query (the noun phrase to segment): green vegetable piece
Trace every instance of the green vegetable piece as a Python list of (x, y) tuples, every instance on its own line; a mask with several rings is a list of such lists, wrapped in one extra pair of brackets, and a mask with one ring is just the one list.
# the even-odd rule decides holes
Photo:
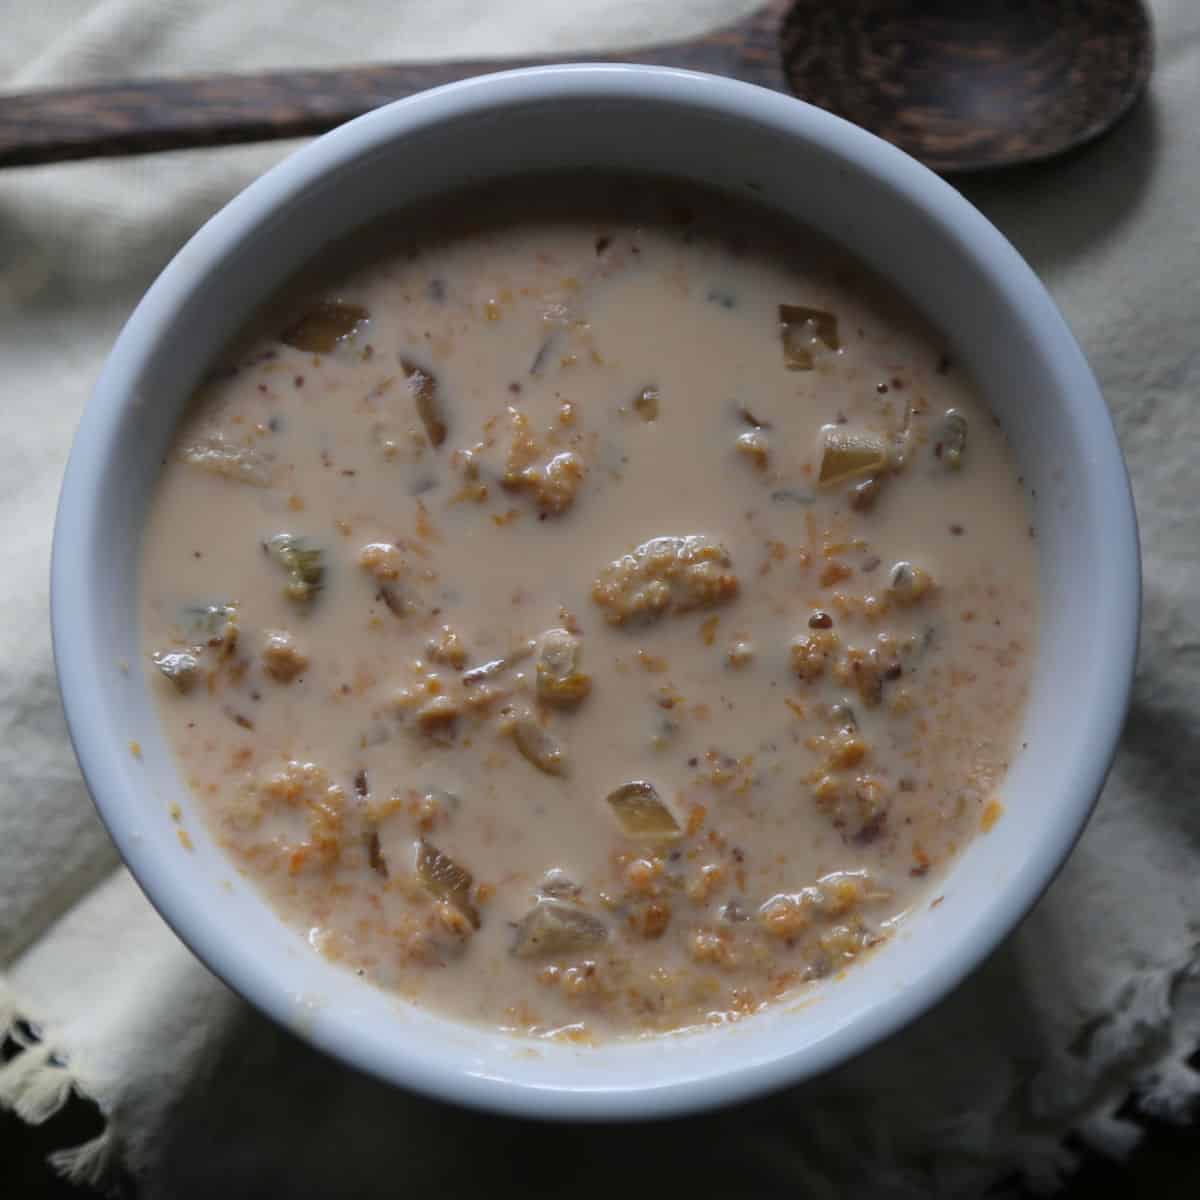
[(235, 604), (215, 603), (207, 605), (190, 607), (183, 611), (185, 633), (188, 637), (208, 646), (220, 649), (222, 657), (227, 656), (236, 648), (239, 632), (238, 611)]
[(934, 453), (948, 469), (955, 470), (961, 467), (966, 444), (968, 424), (964, 415), (956, 409), (948, 409), (944, 415)]
[(553, 900), (541, 900), (534, 906), (518, 926), (512, 952), (518, 958), (533, 958), (558, 954), (577, 953), (602, 944), (607, 940), (609, 930), (601, 920), (572, 906)]
[(680, 835), (680, 827), (675, 817), (662, 801), (653, 785), (645, 781), (632, 781), (619, 787), (608, 795), (607, 800), (624, 834), (633, 837), (672, 838)]
[(790, 370), (813, 370), (820, 346), (833, 351), (841, 349), (836, 315), (825, 311), (804, 306), (780, 304), (778, 310), (785, 365)]
[(302, 351), (321, 354), (331, 353), (341, 341), (351, 338), (359, 332), (360, 328), (369, 318), (369, 312), (361, 306), (334, 300), (318, 302), (296, 322), (281, 334), (281, 339), (285, 344)]
[(452, 904), (462, 912), (477, 930), (481, 922), (478, 911), (471, 901), (470, 893), (474, 881), (472, 874), (426, 840), (422, 839), (418, 844), (417, 855), (417, 873), (421, 882), (431, 894)]
[(320, 549), (308, 547), (301, 538), (285, 533), (281, 533), (271, 538), (267, 545), (268, 552), (288, 571), (289, 580), (284, 592), (288, 598), (299, 603), (306, 603), (312, 600), (323, 585), (324, 572), (323, 553)]

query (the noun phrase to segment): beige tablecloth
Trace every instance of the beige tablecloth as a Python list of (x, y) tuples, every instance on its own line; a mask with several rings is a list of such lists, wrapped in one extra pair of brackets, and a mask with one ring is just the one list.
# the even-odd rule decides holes
[[(281, 1196), (465, 1195), (509, 1180), (525, 1191), (693, 1190), (706, 1194), (902, 1197), (971, 1196), (1016, 1171), (1050, 1188), (1072, 1160), (1061, 1141), (1067, 1132), (1119, 1154), (1138, 1134), (1112, 1114), (1132, 1089), (1151, 1112), (1180, 1116), (1200, 1086), (1185, 1060), (1200, 1038), (1200, 606), (1199, 602), (1200, 421), (1192, 414), (1200, 384), (1200, 10), (1193, 0), (1155, 0), (1159, 58), (1150, 97), (1110, 138), (1068, 161), (965, 188), (1040, 270), (1081, 338), (1106, 390), (1131, 467), (1146, 549), (1145, 624), (1141, 667), (1124, 745), (1098, 812), (1068, 867), (1028, 921), (983, 970), (918, 1025), (826, 1079), (733, 1113), (646, 1129), (552, 1129), (463, 1113), (391, 1090), (343, 1070), (253, 1014), (191, 958), (129, 881), (94, 815), (65, 736), (49, 654), (46, 583), (53, 508), (72, 429), (109, 344), (143, 290), (197, 225), (289, 148), (279, 145), (0, 173), (0, 545), (0, 780), (0, 1031), (22, 1016), (41, 1036), (0, 1071), (0, 1104), (43, 1121), (74, 1087), (97, 1100), (109, 1123), (96, 1142), (63, 1149), (56, 1162), (78, 1178), (105, 1180), (118, 1164), (134, 1173), (146, 1198)], [(754, 7), (752, 0), (418, 0), (213, 4), (198, 0), (42, 0), (6, 7), (0, 43), (0, 88), (15, 89), (129, 75), (457, 55), (593, 50), (693, 32)]]

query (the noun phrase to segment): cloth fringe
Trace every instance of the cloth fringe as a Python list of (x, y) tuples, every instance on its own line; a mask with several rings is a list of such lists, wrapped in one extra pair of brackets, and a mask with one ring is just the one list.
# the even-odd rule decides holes
[(118, 1143), (111, 1126), (107, 1125), (100, 1135), (76, 1147), (57, 1150), (48, 1155), (48, 1162), (56, 1172), (70, 1183), (108, 1192), (113, 1190), (118, 1164)]
[[(21, 1029), (23, 1014), (5, 982), (0, 978), (0, 1044), (9, 1038), (24, 1048), (10, 1060), (0, 1063), (0, 1111), (10, 1111), (29, 1125), (40, 1125), (56, 1115), (73, 1095), (84, 1095), (75, 1077), (50, 1042), (31, 1040)], [(70, 1182), (105, 1191), (110, 1191), (117, 1175), (117, 1142), (111, 1123), (105, 1114), (105, 1127), (101, 1134), (79, 1146), (57, 1150), (47, 1156), (48, 1163), (58, 1174)]]
[[(1093, 1151), (1118, 1161), (1127, 1158), (1143, 1139), (1142, 1126), (1116, 1114), (1131, 1091), (1146, 1114), (1181, 1125), (1190, 1119), (1200, 1101), (1200, 1074), (1188, 1064), (1200, 1036), (1200, 951), (1199, 947), (1182, 962), (1144, 970), (1127, 983), (1106, 1018), (1090, 1031), (1080, 1068), (1093, 1098), (1072, 1124), (1074, 1133)], [(85, 1094), (50, 1042), (33, 1040), (27, 1031), (32, 1026), (0, 977), (0, 1042), (9, 1037), (24, 1047), (11, 1061), (0, 1065), (0, 1107), (35, 1125), (52, 1118), (74, 1094)], [(986, 1146), (995, 1139), (994, 1114), (986, 1124), (968, 1119), (951, 1123), (962, 1160), (923, 1170), (901, 1163), (894, 1147), (882, 1144), (872, 1147), (874, 1182), (888, 1200), (973, 1195), (996, 1183), (1001, 1173)], [(1078, 1166), (1078, 1154), (1053, 1135), (1011, 1131), (1008, 1148), (1012, 1164), (1036, 1194), (1053, 1195)], [(56, 1150), (48, 1156), (49, 1165), (67, 1181), (110, 1192), (120, 1172), (120, 1141), (106, 1113), (104, 1131), (82, 1145)], [(810, 1117), (804, 1149), (795, 1145), (789, 1151), (813, 1198), (838, 1193), (826, 1190), (844, 1173), (849, 1157), (837, 1131)], [(1031, 1107), (1050, 1127), (1057, 1123), (1053, 1113), (1037, 1102)], [(1112, 1089), (1100, 1103), (1095, 1091), (1106, 1079)]]
[(10, 1110), (29, 1124), (40, 1125), (59, 1112), (73, 1092), (74, 1080), (66, 1069), (51, 1062), (52, 1051), (49, 1046), (42, 1044), (24, 1050), (0, 1069), (0, 1108)]

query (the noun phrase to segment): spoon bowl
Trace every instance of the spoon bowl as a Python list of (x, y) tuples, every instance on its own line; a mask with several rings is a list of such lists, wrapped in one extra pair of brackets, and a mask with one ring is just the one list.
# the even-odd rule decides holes
[(1143, 90), (1152, 67), (1152, 35), (1147, 12), (1139, 0), (916, 0), (847, 0), (833, 7), (823, 0), (794, 0), (780, 26), (782, 66), (790, 88), (799, 97), (861, 125), (944, 173), (1030, 163), (1063, 153), (1100, 135), (1124, 115)]

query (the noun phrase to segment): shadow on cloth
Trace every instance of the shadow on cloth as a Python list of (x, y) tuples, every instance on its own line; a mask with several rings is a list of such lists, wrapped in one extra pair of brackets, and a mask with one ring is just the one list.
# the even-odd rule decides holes
[(1161, 117), (1151, 90), (1109, 134), (1067, 155), (1030, 166), (983, 172), (954, 181), (961, 192), (1009, 236), (1019, 250), (1040, 271), (1052, 273), (1120, 234), (1123, 226), (1133, 218), (1148, 189), (1159, 160), (1162, 140)]
[[(651, 1124), (555, 1125), (477, 1114), (404, 1093), (344, 1068), (243, 1005), (228, 1026), (203, 1075), (196, 1077), (155, 1136), (144, 1194), (183, 1200), (254, 1197), (369, 1198), (410, 1194), (465, 1195), (497, 1187), (524, 1196), (568, 1194), (575, 1200), (626, 1194), (695, 1194), (788, 1199), (844, 1196), (848, 1186), (875, 1200), (924, 1200), (941, 1187), (984, 1189), (1012, 1171), (1015, 1163), (978, 1151), (1022, 1113), (1027, 1079), (1045, 1053), (1024, 987), (1021, 960), (1004, 948), (932, 1014), (855, 1063), (808, 1085), (723, 1112)], [(965, 1115), (987, 1109), (986, 1128), (972, 1129)], [(1001, 1005), (983, 1002), (987, 993), (1004, 997)], [(989, 1065), (981, 1082), (980, 1049)]]

